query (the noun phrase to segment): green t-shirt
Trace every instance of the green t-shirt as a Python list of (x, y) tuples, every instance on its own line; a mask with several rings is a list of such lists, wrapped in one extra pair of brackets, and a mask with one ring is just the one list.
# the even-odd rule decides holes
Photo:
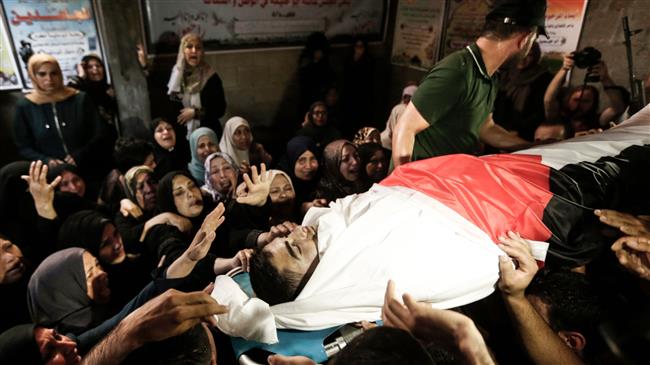
[(416, 135), (415, 140), (412, 160), (418, 160), (436, 156), (457, 153), (477, 153), (480, 127), (492, 111), (498, 88), (496, 77), (490, 77), (487, 73), (481, 54), (477, 45), (473, 45), (453, 53), (435, 65), (421, 83), (412, 99), (413, 104), (430, 126)]

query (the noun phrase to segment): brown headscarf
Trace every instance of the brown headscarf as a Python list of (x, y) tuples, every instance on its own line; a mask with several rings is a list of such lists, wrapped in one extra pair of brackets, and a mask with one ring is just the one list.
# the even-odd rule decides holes
[[(79, 92), (78, 90), (70, 87), (64, 86), (62, 73), (58, 62), (55, 57), (47, 54), (35, 54), (30, 57), (28, 64), (28, 72), (34, 88), (33, 88), (32, 92), (26, 95), (27, 99), (36, 104), (40, 104), (60, 102)], [(59, 83), (53, 91), (46, 91), (42, 89), (36, 80), (36, 74), (40, 67), (47, 63), (54, 65), (60, 76)]]
[[(168, 94), (176, 93), (191, 94), (199, 94), (209, 79), (215, 72), (210, 65), (205, 62), (204, 57), (201, 58), (200, 64), (195, 67), (189, 66), (185, 60), (184, 51), (187, 44), (191, 41), (198, 41), (202, 43), (202, 39), (198, 34), (192, 33), (188, 33), (181, 38), (177, 56), (177, 60), (168, 84)], [(195, 103), (189, 103), (193, 105)]]

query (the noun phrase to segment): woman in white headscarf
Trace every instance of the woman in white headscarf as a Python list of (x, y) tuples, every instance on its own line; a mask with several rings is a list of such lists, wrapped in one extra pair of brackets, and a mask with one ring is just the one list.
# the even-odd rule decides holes
[(250, 158), (249, 154), (250, 148), (253, 142), (253, 138), (248, 121), (241, 117), (236, 116), (229, 119), (224, 126), (224, 132), (221, 138), (219, 145), (221, 152), (227, 153), (235, 162), (238, 168), (243, 172), (249, 171), (250, 167)]
[(225, 113), (226, 103), (222, 82), (215, 70), (204, 61), (204, 52), (202, 39), (196, 33), (188, 33), (181, 40), (176, 64), (173, 68), (168, 85), (168, 94), (181, 100), (183, 107), (179, 112), (176, 122), (187, 126), (187, 137), (200, 126), (209, 127), (219, 135), (221, 134), (221, 127), (219, 119)]

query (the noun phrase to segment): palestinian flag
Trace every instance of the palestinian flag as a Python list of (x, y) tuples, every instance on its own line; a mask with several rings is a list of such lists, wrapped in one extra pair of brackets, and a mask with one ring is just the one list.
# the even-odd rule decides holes
[(626, 122), (602, 133), (572, 139), (511, 154), (490, 155), (478, 157), (462, 154), (442, 156), (413, 162), (399, 167), (380, 184), (386, 186), (404, 186), (418, 191), (440, 201), (486, 232), (495, 241), (508, 230), (519, 232), (526, 239), (550, 242), (548, 264), (577, 266), (586, 263), (613, 241), (601, 234), (602, 226), (592, 211), (600, 208), (615, 209), (635, 213), (642, 209), (650, 211), (650, 106), (646, 106)]

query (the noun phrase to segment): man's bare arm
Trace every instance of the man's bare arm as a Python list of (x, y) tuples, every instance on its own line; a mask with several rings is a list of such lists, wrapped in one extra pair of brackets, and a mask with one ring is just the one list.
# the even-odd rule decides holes
[(540, 365), (564, 364), (569, 365), (584, 365), (582, 361), (559, 337), (536, 311), (525, 295), (525, 290), (537, 271), (537, 265), (530, 251), (528, 243), (516, 234), (509, 232), (509, 238), (502, 237), (500, 247), (513, 259), (518, 263), (518, 267), (514, 269), (512, 260), (502, 255), (499, 262), (500, 278), (498, 285), (509, 313), (520, 336), (522, 342), (533, 363)]
[(160, 341), (183, 333), (193, 327), (201, 321), (216, 324), (213, 315), (227, 312), (227, 308), (219, 304), (205, 292), (184, 293), (171, 289), (146, 303), (123, 319), (117, 327), (91, 350), (82, 360), (82, 365), (119, 365), (133, 351), (146, 343)]
[(510, 151), (514, 151), (530, 147), (532, 143), (521, 138), (516, 135), (510, 133), (502, 127), (496, 124), (493, 119), (491, 113), (488, 118), (481, 126), (479, 133), (479, 137), (481, 141), (493, 147)]
[(409, 103), (397, 123), (393, 132), (392, 145), (392, 155), (393, 165), (396, 167), (411, 161), (415, 138), (415, 135), (420, 132), (429, 127), (429, 123), (422, 116), (416, 108), (413, 103)]

